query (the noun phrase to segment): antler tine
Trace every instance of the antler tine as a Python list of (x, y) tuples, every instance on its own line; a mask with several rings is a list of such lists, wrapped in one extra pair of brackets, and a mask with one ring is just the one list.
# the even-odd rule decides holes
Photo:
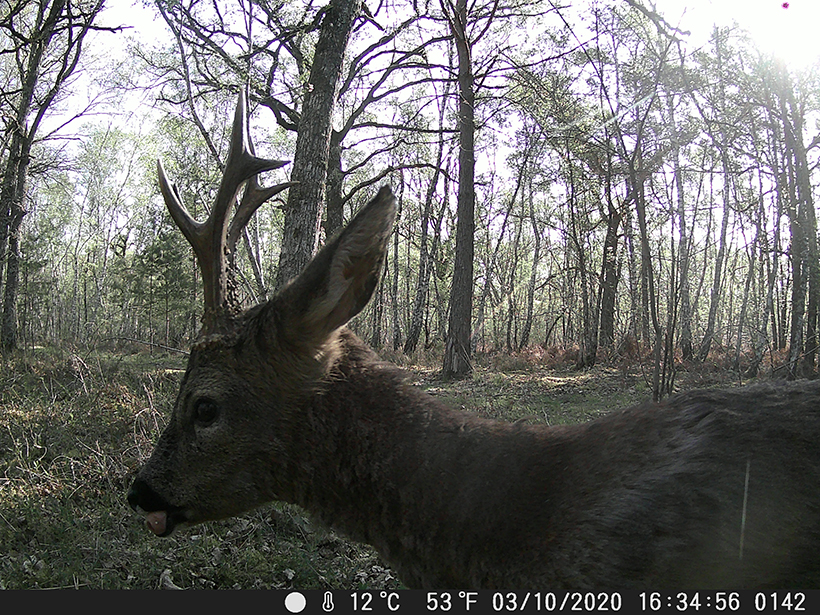
[[(203, 279), (205, 311), (203, 317), (203, 328), (199, 336), (218, 332), (238, 309), (229, 296), (228, 252), (233, 252), (239, 234), (252, 215), (265, 200), (293, 184), (287, 183), (267, 188), (260, 188), (256, 176), (262, 172), (282, 167), (289, 162), (260, 158), (255, 156), (248, 128), (246, 95), (242, 91), (239, 97), (232, 128), (230, 149), (215, 203), (205, 223), (197, 222), (183, 205), (178, 189), (168, 179), (161, 162), (157, 161), (160, 187), (168, 210), (175, 222), (194, 249)], [(245, 181), (249, 183), (231, 226), (231, 232), (228, 238), (228, 217), (239, 190)]]
[(203, 225), (195, 220), (183, 205), (179, 191), (176, 185), (169, 181), (163, 165), (161, 159), (157, 159), (157, 167), (160, 189), (169, 212), (175, 222), (194, 249), (198, 253), (202, 246)]
[(205, 312), (203, 318), (203, 331), (214, 331), (220, 318), (220, 306), (224, 305), (225, 291), (225, 283), (220, 280), (225, 276), (219, 273), (224, 269), (224, 257), (221, 250), (213, 250), (211, 242), (213, 215), (209, 216), (207, 223), (200, 223), (193, 218), (183, 204), (177, 187), (169, 181), (162, 163), (159, 159), (157, 165), (160, 188), (170, 215), (194, 250), (203, 278)]
[(263, 189), (259, 184), (257, 175), (248, 180), (240, 203), (229, 226), (227, 238), (227, 246), (232, 253), (241, 233), (259, 207), (275, 195), (290, 187), (298, 184), (298, 182), (285, 182)]
[(226, 162), (215, 205), (211, 213), (213, 229), (221, 228), (226, 229), (226, 220), (239, 189), (244, 182), (262, 172), (276, 169), (286, 165), (289, 161), (283, 161), (266, 159), (255, 156), (249, 133), (247, 114), (247, 105), (245, 92), (241, 90), (234, 117), (229, 152)]

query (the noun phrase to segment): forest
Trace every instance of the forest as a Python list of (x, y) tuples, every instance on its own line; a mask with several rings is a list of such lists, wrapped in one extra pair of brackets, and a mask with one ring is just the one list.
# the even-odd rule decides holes
[[(799, 67), (762, 49), (739, 24), (713, 25), (700, 41), (651, 0), (456, 0), (425, 1), (296, 0), (114, 0), (0, 0), (0, 267), (1, 423), (8, 426), (36, 388), (38, 409), (63, 401), (96, 413), (102, 398), (117, 412), (132, 402), (154, 413), (156, 397), (173, 398), (176, 374), (202, 323), (203, 279), (190, 245), (169, 215), (158, 182), (158, 160), (193, 219), (204, 220), (218, 195), (237, 101), (247, 99), (250, 138), (258, 156), (289, 163), (263, 173), (246, 188), (276, 187), (237, 237), (232, 262), (241, 305), (252, 306), (280, 290), (383, 184), (393, 187), (400, 208), (381, 282), (370, 305), (351, 325), (358, 335), (390, 359), (436, 366), (421, 379), (470, 377), (480, 360), (521, 360), (585, 372), (601, 365), (640, 369), (649, 395), (658, 400), (676, 390), (680, 370), (714, 367), (740, 380), (758, 377), (792, 379), (817, 376), (820, 274), (815, 196), (820, 174), (820, 51)], [(27, 467), (39, 487), (20, 496), (28, 504), (0, 519), (0, 535), (23, 579), (9, 584), (30, 587), (49, 557), (24, 555), (21, 519), (46, 515), (30, 497), (79, 497), (38, 470), (46, 460), (74, 477), (79, 466), (121, 491), (160, 427), (147, 415), (123, 417), (92, 449), (60, 441), (45, 410), (28, 428), (7, 427), (0, 443), (23, 457), (3, 457), (1, 488), (16, 494), (13, 467)], [(343, 548), (306, 530), (288, 508), (264, 520), (337, 555)], [(132, 576), (112, 548), (102, 567), (130, 583)], [(122, 358), (134, 349), (168, 358), (159, 371), (144, 371), (145, 356)], [(110, 455), (117, 433), (137, 441), (122, 460)], [(281, 587), (303, 572), (290, 564), (272, 573)], [(236, 538), (252, 530), (234, 524), (220, 531)], [(344, 583), (373, 583), (351, 571)], [(220, 548), (206, 535), (208, 561)], [(191, 585), (221, 586), (193, 575)], [(391, 575), (381, 568), (379, 583), (390, 587)], [(0, 586), (14, 575), (0, 565)]]
[[(100, 18), (104, 2), (6, 2), (2, 25), (3, 117), (0, 252), (3, 256), (2, 347), (112, 343), (128, 339), (180, 349), (198, 332), (201, 289), (193, 254), (165, 211), (155, 176), (159, 157), (195, 218), (207, 211), (219, 185), (236, 94), (247, 89), (255, 144), (261, 155), (292, 163), (263, 176), (263, 183), (300, 182), (261, 207), (240, 240), (236, 260), (244, 304), (258, 303), (300, 270), (287, 255), (313, 252), (383, 183), (399, 193), (401, 211), (383, 283), (372, 308), (355, 326), (373, 346), (412, 353), (419, 348), (446, 350), (448, 337), (457, 338), (462, 360), (448, 360), (452, 374), (468, 373), (472, 353), (517, 352), (533, 347), (571, 349), (580, 369), (631, 352), (648, 360), (654, 369), (656, 396), (670, 391), (676, 363), (714, 361), (753, 376), (762, 368), (793, 378), (816, 372), (818, 301), (817, 238), (813, 186), (817, 181), (817, 64), (797, 71), (757, 49), (739, 27), (714, 27), (708, 40), (697, 48), (649, 2), (586, 2), (563, 8), (549, 2), (382, 3), (372, 7), (346, 2), (243, 2), (235, 6), (213, 0), (145, 3), (160, 34), (145, 44), (125, 24)], [(326, 18), (343, 8), (358, 12), (345, 22)]]

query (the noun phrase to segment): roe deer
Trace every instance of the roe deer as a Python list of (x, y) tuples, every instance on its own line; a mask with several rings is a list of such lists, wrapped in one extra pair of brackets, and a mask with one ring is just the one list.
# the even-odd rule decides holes
[[(232, 148), (218, 202), (206, 224), (195, 223), (180, 204), (179, 195), (160, 170), (162, 190), (173, 216), (196, 248), (207, 289), (203, 332), (193, 348), (170, 421), (127, 496), (132, 507), (145, 513), (150, 531), (165, 537), (180, 526), (228, 517), (273, 500), (296, 503), (324, 523), (376, 548), (407, 586), (423, 588), (737, 588), (820, 587), (820, 384), (808, 382), (695, 392), (609, 414), (587, 424), (557, 427), (498, 422), (451, 410), (407, 382), (396, 368), (384, 363), (344, 325), (365, 306), (377, 284), (395, 214), (394, 194), (386, 186), (321, 250), (302, 273), (272, 299), (239, 315), (228, 298), (230, 267), (223, 257), (237, 227), (225, 221), (240, 184), (277, 163), (254, 158), (244, 123), (245, 101), (239, 98)], [(240, 206), (236, 224), (245, 224), (253, 205), (277, 189), (262, 190), (254, 180)]]

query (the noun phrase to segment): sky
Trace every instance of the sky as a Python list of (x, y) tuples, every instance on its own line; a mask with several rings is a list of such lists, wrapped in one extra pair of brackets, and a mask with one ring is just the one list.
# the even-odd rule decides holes
[[(734, 20), (750, 33), (761, 51), (775, 53), (794, 68), (802, 68), (820, 55), (820, 0), (641, 0), (648, 6), (653, 3), (672, 25), (679, 24), (681, 29), (691, 31), (691, 42), (696, 45), (706, 44), (713, 24), (729, 26)], [(162, 35), (166, 25), (161, 20), (155, 17), (153, 9), (144, 7), (139, 0), (109, 0), (103, 19), (110, 25), (127, 23), (134, 26), (133, 34), (149, 42)], [(582, 2), (586, 0), (570, 0), (574, 2)]]
[[(654, 5), (669, 23), (690, 32), (688, 49), (707, 45), (714, 24), (729, 26), (735, 21), (752, 36), (756, 45), (763, 53), (775, 53), (793, 69), (802, 69), (820, 56), (820, 0), (638, 0), (648, 7)], [(130, 25), (129, 36), (149, 47), (170, 37), (166, 24), (156, 15), (156, 11), (142, 0), (109, 0), (102, 16), (105, 25)], [(106, 34), (99, 37), (100, 44), (106, 46), (108, 54), (125, 56), (126, 46), (122, 36)], [(137, 99), (123, 103), (121, 111), (127, 114), (135, 112), (131, 105), (142, 106), (143, 102)], [(591, 0), (566, 0), (562, 4), (575, 4), (579, 7)], [(608, 2), (625, 4), (625, 0), (602, 0)]]
[(701, 44), (706, 41), (714, 23), (723, 26), (731, 25), (733, 20), (750, 33), (760, 51), (777, 55), (791, 67), (797, 69), (805, 67), (820, 56), (820, 36), (817, 31), (820, 26), (820, 0), (655, 0), (658, 11), (672, 24), (680, 24), (681, 29), (691, 31), (692, 43)]

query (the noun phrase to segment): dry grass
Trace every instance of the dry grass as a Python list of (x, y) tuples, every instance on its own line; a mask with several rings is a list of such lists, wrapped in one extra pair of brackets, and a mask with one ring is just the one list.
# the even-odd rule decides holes
[(298, 508), (275, 504), (240, 518), (204, 525), (161, 541), (151, 536), (124, 500), (135, 471), (148, 456), (170, 410), (184, 366), (183, 357), (141, 354), (124, 356), (43, 351), (3, 358), (0, 367), (0, 587), (8, 589), (45, 588), (151, 588), (168, 587), (199, 588), (335, 588), (394, 587), (398, 584), (369, 548), (347, 541), (306, 521)]
[[(370, 548), (351, 542), (306, 520), (299, 508), (277, 503), (236, 519), (202, 525), (161, 541), (148, 533), (124, 500), (135, 471), (150, 453), (170, 411), (184, 367), (185, 357), (145, 353), (125, 354), (40, 350), (0, 358), (0, 586), (9, 589), (42, 588), (300, 588), (304, 589), (393, 588), (399, 584)], [(605, 367), (586, 372), (544, 366), (540, 357), (497, 357), (480, 361), (471, 380), (440, 382), (430, 361), (406, 366), (415, 382), (451, 405), (467, 407), (490, 417), (556, 424), (588, 420), (614, 408), (650, 397), (640, 373)]]

